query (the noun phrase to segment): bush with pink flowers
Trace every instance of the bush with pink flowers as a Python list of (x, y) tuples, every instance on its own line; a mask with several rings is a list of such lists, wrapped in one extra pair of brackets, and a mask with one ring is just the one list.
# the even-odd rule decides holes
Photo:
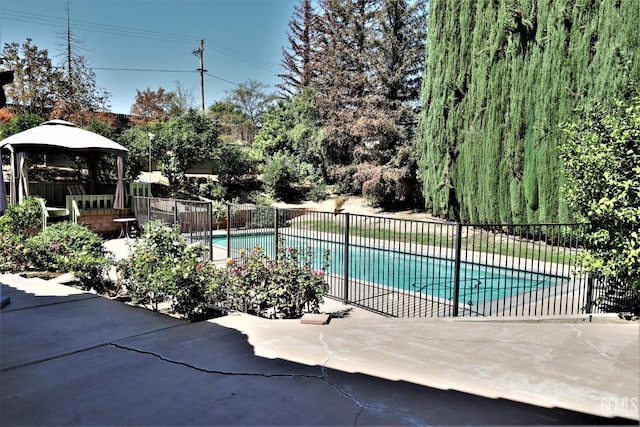
[(325, 278), (325, 272), (329, 265), (330, 253), (325, 251), (321, 268), (316, 268), (315, 261), (316, 257), (312, 248), (308, 247), (303, 251), (290, 246), (285, 246), (281, 241), (275, 260), (266, 255), (264, 249), (258, 246), (248, 251), (242, 250), (238, 260), (228, 259), (225, 274), (218, 276), (219, 284), (218, 289), (223, 295), (219, 297), (226, 309), (240, 311), (266, 317), (281, 318), (300, 318), (304, 312), (318, 312), (328, 288)]

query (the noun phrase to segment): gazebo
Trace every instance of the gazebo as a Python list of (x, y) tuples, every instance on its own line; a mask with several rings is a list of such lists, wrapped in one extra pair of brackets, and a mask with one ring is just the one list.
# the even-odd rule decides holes
[[(35, 127), (11, 136), (0, 141), (0, 149), (5, 149), (9, 151), (11, 156), (11, 176), (9, 188), (10, 203), (19, 203), (29, 195), (28, 167), (26, 153), (41, 154), (66, 154), (75, 155), (86, 158), (92, 181), (90, 192), (94, 189), (94, 182), (97, 166), (97, 155), (105, 154), (117, 156), (116, 166), (117, 170), (117, 182), (115, 194), (101, 196), (88, 194), (85, 189), (69, 194), (66, 198), (67, 204), (66, 209), (72, 212), (71, 204), (77, 204), (82, 209), (99, 209), (104, 213), (108, 210), (117, 211), (125, 209), (124, 164), (124, 157), (129, 153), (125, 147), (109, 139), (95, 133), (78, 128), (75, 124), (61, 120), (52, 120)], [(70, 212), (70, 216), (75, 220), (75, 216)]]

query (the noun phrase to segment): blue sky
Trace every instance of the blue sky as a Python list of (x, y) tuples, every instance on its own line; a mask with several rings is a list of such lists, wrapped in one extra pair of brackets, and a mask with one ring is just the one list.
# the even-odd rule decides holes
[[(204, 64), (209, 73), (205, 77), (205, 103), (207, 107), (225, 96), (237, 84), (253, 79), (265, 83), (272, 91), (281, 80), (275, 76), (283, 71), (280, 65), (282, 47), (287, 45), (288, 23), (299, 0), (71, 0), (71, 30), (79, 48), (78, 52), (87, 58), (97, 77), (97, 84), (112, 94), (110, 102), (113, 112), (128, 113), (135, 99), (136, 89), (159, 89), (174, 90), (177, 81), (193, 94), (196, 106), (200, 105), (199, 61), (192, 52), (199, 47), (199, 39), (205, 39)], [(13, 2), (2, 2), (0, 9), (0, 44), (15, 42), (23, 43), (28, 36), (38, 48), (47, 50), (55, 65), (60, 62), (66, 49), (65, 41), (67, 12), (67, 0), (22, 0)], [(144, 72), (103, 70), (99, 68), (118, 68), (156, 70), (168, 70), (173, 72)]]

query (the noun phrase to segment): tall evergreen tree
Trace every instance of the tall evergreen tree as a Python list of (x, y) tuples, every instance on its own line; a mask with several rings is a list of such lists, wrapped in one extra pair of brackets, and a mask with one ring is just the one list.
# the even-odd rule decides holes
[(430, 11), (418, 146), (420, 157), (420, 171), (426, 208), (439, 215), (471, 222), (548, 222), (568, 219), (568, 212), (559, 190), (562, 179), (557, 147), (560, 137), (559, 123), (571, 121), (577, 106), (595, 99), (614, 97), (640, 73), (640, 32), (636, 29), (640, 18), (640, 2), (633, 0), (604, 0), (600, 2), (558, 2), (550, 0), (462, 0), (458, 1), (432, 0)]
[(311, 0), (300, 0), (299, 4), (295, 6), (293, 15), (289, 23), (288, 41), (289, 49), (282, 49), (283, 56), (282, 64), (287, 73), (277, 75), (284, 81), (276, 86), (286, 96), (290, 96), (300, 94), (304, 88), (311, 86), (315, 74), (313, 66), (315, 62), (315, 54), (319, 37), (318, 16), (313, 8)]
[[(285, 78), (285, 83), (306, 81), (317, 92), (318, 122), (322, 128), (318, 140), (324, 161), (323, 176), (339, 186), (338, 191), (371, 196), (383, 187), (403, 188), (403, 191), (386, 188), (385, 204), (397, 202), (393, 195), (402, 192), (407, 194), (416, 192), (415, 159), (411, 154), (419, 107), (420, 83), (424, 67), (424, 47), (426, 27), (426, 0), (319, 0), (317, 15), (311, 10), (309, 1), (301, 0), (291, 22), (290, 44), (298, 62), (292, 63), (290, 55), (284, 55), (285, 68), (298, 70)], [(305, 64), (308, 78), (304, 79), (299, 64)], [(313, 28), (314, 37), (308, 37), (308, 29)], [(304, 49), (313, 54), (306, 57)], [(365, 187), (376, 191), (365, 191)]]
[(371, 45), (367, 33), (371, 28), (373, 16), (372, 7), (374, 0), (323, 0), (322, 5), (322, 34), (318, 61), (316, 65), (318, 72), (317, 88), (320, 95), (318, 100), (324, 126), (328, 134), (325, 140), (329, 172), (336, 181), (344, 181), (344, 167), (353, 164), (358, 156), (357, 150), (362, 146), (362, 139), (356, 125), (359, 117), (365, 116), (364, 109), (366, 105), (365, 97), (371, 94), (371, 87), (368, 80), (371, 70)]
[(384, 164), (393, 158), (399, 146), (411, 144), (416, 127), (420, 93), (420, 86), (424, 65), (424, 54), (426, 31), (426, 17), (425, 2), (410, 2), (406, 0), (383, 0), (376, 14), (375, 25), (372, 33), (372, 71), (371, 75), (372, 95), (368, 98), (369, 110), (372, 114), (372, 119), (369, 125), (369, 138), (377, 141), (376, 150), (377, 163)]
[(422, 73), (424, 68), (424, 45), (426, 33), (426, 4), (422, 2), (411, 2), (404, 0), (381, 0), (375, 13), (374, 24), (371, 33), (371, 71), (369, 81), (372, 94), (366, 97), (362, 116), (356, 122), (357, 129), (363, 140), (366, 156), (354, 177), (361, 188), (362, 193), (374, 205), (385, 207), (415, 206), (420, 202), (420, 187), (416, 174), (417, 169), (414, 145)]

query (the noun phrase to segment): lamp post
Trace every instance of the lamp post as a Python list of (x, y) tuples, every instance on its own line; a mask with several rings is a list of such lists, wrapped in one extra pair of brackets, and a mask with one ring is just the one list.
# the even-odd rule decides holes
[(152, 142), (155, 136), (156, 135), (150, 132), (148, 133), (149, 139), (149, 162), (148, 166), (149, 172), (149, 176), (148, 181), (149, 179), (149, 184), (151, 184), (152, 162), (152, 154), (151, 152)]

